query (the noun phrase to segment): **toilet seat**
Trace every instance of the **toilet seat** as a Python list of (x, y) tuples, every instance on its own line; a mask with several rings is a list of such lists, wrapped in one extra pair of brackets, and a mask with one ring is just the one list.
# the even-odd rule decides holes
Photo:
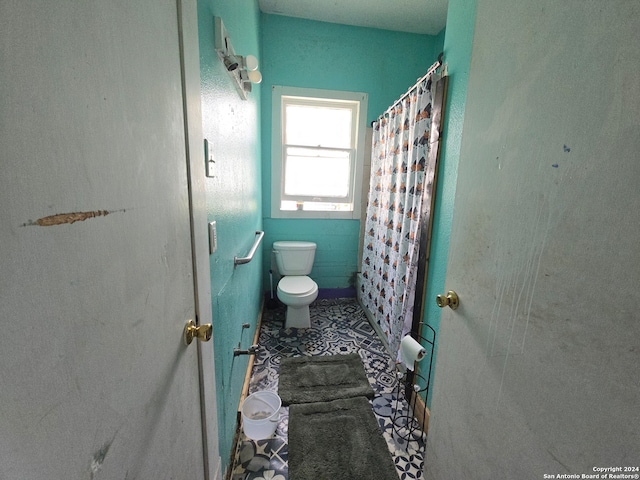
[(285, 324), (285, 328), (310, 328), (310, 315), (309, 306), (318, 297), (318, 286), (309, 276), (285, 276), (279, 281), (277, 289), (277, 296), (280, 301), (287, 306)]
[(280, 281), (277, 288), (288, 295), (303, 296), (312, 293), (314, 289), (317, 289), (317, 285), (309, 276), (285, 276)]

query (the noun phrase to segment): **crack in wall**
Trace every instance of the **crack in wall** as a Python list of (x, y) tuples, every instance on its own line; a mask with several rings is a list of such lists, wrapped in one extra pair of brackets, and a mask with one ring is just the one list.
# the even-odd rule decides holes
[(126, 212), (124, 208), (119, 210), (101, 210), (82, 212), (65, 213), (52, 215), (40, 218), (34, 221), (30, 220), (21, 225), (23, 226), (43, 226), (45, 227), (66, 224), (71, 224), (91, 218), (106, 216), (112, 213), (121, 212)]

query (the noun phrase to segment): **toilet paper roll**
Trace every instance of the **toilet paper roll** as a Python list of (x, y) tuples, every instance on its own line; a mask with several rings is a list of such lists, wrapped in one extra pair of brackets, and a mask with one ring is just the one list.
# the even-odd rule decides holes
[(422, 360), (426, 354), (425, 349), (415, 340), (410, 335), (406, 335), (401, 341), (400, 348), (402, 362), (406, 368), (413, 371), (414, 363)]

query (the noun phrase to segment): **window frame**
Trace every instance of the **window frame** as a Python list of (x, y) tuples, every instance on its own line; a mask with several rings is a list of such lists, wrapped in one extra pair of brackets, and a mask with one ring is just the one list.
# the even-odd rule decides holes
[[(272, 86), (272, 126), (271, 171), (271, 218), (313, 218), (336, 219), (360, 219), (361, 213), (361, 203), (365, 142), (367, 106), (368, 95), (366, 93), (315, 89), (296, 87)], [(350, 201), (341, 202), (335, 201), (328, 203), (351, 203), (354, 208), (350, 211), (338, 211), (280, 210), (281, 200), (291, 200), (291, 196), (284, 195), (284, 133), (283, 129), (284, 111), (285, 104), (315, 105), (317, 99), (329, 106), (334, 105), (344, 105), (344, 102), (354, 102), (353, 110), (357, 116), (353, 124), (356, 130), (352, 132), (353, 150), (350, 167), (351, 171), (351, 177), (349, 181), (349, 193), (347, 197)], [(309, 200), (311, 198), (300, 194), (297, 198)]]

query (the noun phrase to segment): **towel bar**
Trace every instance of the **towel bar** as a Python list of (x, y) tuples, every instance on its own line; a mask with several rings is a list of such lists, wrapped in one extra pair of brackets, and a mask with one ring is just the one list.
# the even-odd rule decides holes
[(234, 256), (234, 266), (248, 263), (252, 260), (255, 253), (264, 235), (264, 231), (256, 231), (255, 234), (256, 236), (252, 247), (248, 254), (244, 257), (240, 257)]

